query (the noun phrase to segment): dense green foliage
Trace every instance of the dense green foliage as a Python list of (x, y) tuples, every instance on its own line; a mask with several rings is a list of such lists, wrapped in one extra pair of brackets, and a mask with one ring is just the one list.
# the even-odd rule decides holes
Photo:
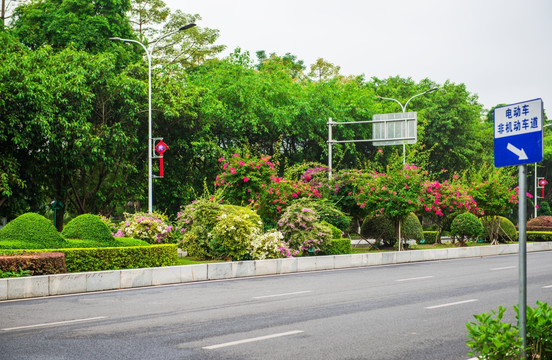
[(552, 232), (538, 231), (527, 231), (527, 241), (552, 241)]
[[(473, 200), (486, 216), (508, 216), (517, 202), (511, 169), (496, 169), (482, 164), (491, 163), (492, 119), (482, 117), (482, 106), (464, 84), (396, 77), (384, 79), (339, 75), (339, 66), (318, 58), (310, 67), (292, 54), (279, 55), (260, 50), (255, 58), (237, 48), (224, 58), (215, 58), (225, 47), (216, 43), (219, 32), (199, 26), (172, 35), (159, 43), (152, 55), (152, 131), (171, 147), (164, 156), (165, 178), (154, 180), (156, 210), (164, 214), (176, 214), (180, 207), (217, 188), (224, 204), (248, 205), (260, 215), (266, 229), (273, 229), (287, 208), (298, 199), (313, 202), (307, 205), (323, 220), (345, 232), (358, 229), (362, 221), (377, 212), (391, 217), (396, 231), (384, 241), (395, 243), (399, 225), (409, 213), (421, 210), (444, 230), (458, 211), (469, 211)], [(121, 219), (125, 213), (141, 212), (147, 200), (148, 66), (141, 46), (109, 40), (113, 37), (140, 40), (148, 47), (158, 37), (202, 17), (168, 9), (164, 1), (112, 0), (53, 0), (28, 2), (15, 10), (14, 21), (0, 31), (0, 215), (10, 219), (29, 211), (44, 213), (53, 199), (66, 204), (57, 214), (58, 220), (91, 212)], [(403, 101), (436, 86), (439, 90), (411, 99), (409, 110), (418, 112), (418, 143), (407, 146), (407, 166), (395, 160), (402, 146), (386, 146), (384, 151), (368, 142), (333, 144), (333, 177), (328, 177), (327, 119), (339, 122), (369, 121), (374, 114), (400, 111), (396, 102), (377, 99), (385, 96)], [(214, 256), (206, 238), (223, 210), (210, 205), (194, 215), (181, 217), (177, 231), (186, 238), (190, 254)], [(154, 223), (127, 217), (118, 235), (143, 238), (152, 243), (173, 241), (166, 219), (164, 230), (142, 237)], [(333, 127), (334, 140), (371, 139), (373, 127), (362, 124)], [(498, 241), (498, 222), (491, 222), (491, 242)], [(461, 179), (448, 179), (448, 174), (465, 174)], [(202, 218), (201, 211), (217, 216)], [(431, 190), (420, 199), (420, 190)], [(546, 155), (543, 167), (552, 160)], [(155, 160), (154, 175), (159, 171)]]
[(66, 238), (88, 240), (99, 242), (110, 243), (114, 243), (114, 238), (108, 226), (101, 220), (99, 216), (91, 214), (84, 214), (78, 216), (70, 221), (64, 228), (61, 234)]
[(0, 230), (0, 247), (4, 247), (4, 243), (11, 248), (20, 249), (47, 249), (64, 247), (66, 242), (57, 231), (52, 222), (41, 215), (34, 213), (25, 213), (10, 222)]
[[(516, 326), (502, 321), (506, 308), (499, 306), (498, 312), (491, 311), (491, 314), (485, 313), (478, 315), (473, 315), (478, 322), (469, 322), (466, 326), (468, 330), (468, 336), (470, 339), (466, 344), (473, 350), (467, 356), (477, 356), (485, 359), (492, 360), (519, 359), (521, 344), (521, 338), (518, 336), (519, 330)], [(526, 344), (527, 342), (526, 355), (526, 359), (552, 359), (552, 309), (548, 304), (537, 301), (537, 305), (535, 308), (527, 307), (526, 316)], [(519, 321), (519, 308), (515, 305), (516, 317)]]
[(331, 244), (324, 252), (324, 255), (331, 255), (350, 254), (351, 252), (351, 243), (350, 239), (346, 238), (344, 239), (332, 239)]
[(65, 259), (68, 272), (80, 272), (95, 271), (112, 270), (132, 268), (142, 268), (168, 266), (175, 265), (177, 256), (177, 245), (173, 244), (163, 244), (161, 245), (155, 245), (128, 247), (83, 248), (67, 249), (55, 249), (51, 251), (63, 252), (65, 255)]
[(515, 226), (508, 218), (501, 216), (494, 217), (482, 217), (481, 220), (484, 230), (483, 234), (487, 240), (491, 240), (493, 220), (494, 221), (498, 220), (498, 241), (505, 242), (518, 241), (518, 237), (517, 230)]
[(456, 216), (452, 222), (451, 227), (451, 235), (457, 237), (461, 245), (463, 246), (468, 239), (476, 239), (483, 233), (484, 229), (480, 219), (471, 213), (463, 213)]
[(363, 222), (361, 228), (361, 235), (365, 238), (371, 239), (375, 239), (378, 244), (381, 242), (385, 245), (389, 246), (393, 246), (397, 240), (395, 233), (395, 224), (389, 217), (381, 215), (375, 215), (366, 217)]
[(423, 240), (422, 240), (424, 244), (434, 244), (436, 241), (438, 234), (438, 232), (436, 231), (423, 231)]
[(421, 224), (418, 218), (415, 213), (410, 213), (404, 220), (401, 229), (401, 237), (406, 240), (413, 239), (419, 241), (423, 239), (423, 229)]

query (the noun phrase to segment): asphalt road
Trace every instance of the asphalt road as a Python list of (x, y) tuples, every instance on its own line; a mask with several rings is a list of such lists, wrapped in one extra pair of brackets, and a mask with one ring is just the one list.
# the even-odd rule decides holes
[[(518, 255), (503, 256), (373, 267), (197, 283), (35, 299), (0, 302), (0, 359), (111, 359), (393, 359), (468, 359), (465, 324), (473, 319), (472, 315), (507, 306), (507, 319), (513, 321), (514, 313), (512, 306), (518, 302)], [(552, 252), (528, 253), (528, 305), (533, 306), (537, 300), (552, 303)]]

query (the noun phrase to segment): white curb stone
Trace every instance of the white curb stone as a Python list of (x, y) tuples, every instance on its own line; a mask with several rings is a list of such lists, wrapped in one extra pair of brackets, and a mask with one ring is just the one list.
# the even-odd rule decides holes
[(7, 283), (8, 285), (7, 279), (0, 279), (0, 300), (7, 300)]
[(87, 276), (86, 281), (86, 291), (90, 292), (93, 291), (110, 290), (117, 289), (121, 287), (121, 277), (119, 269), (114, 271), (106, 271), (94, 272), (86, 273)]
[(49, 295), (58, 295), (76, 293), (86, 292), (87, 281), (87, 277), (86, 273), (68, 273), (66, 274), (57, 274), (48, 276), (49, 280)]
[(14, 299), (36, 297), (47, 296), (49, 292), (48, 276), (36, 276), (32, 277), (7, 278), (7, 299)]
[(152, 276), (153, 268), (145, 268), (143, 269), (135, 269), (121, 270), (121, 288), (130, 288), (135, 287), (150, 286), (153, 284), (152, 280)]
[(231, 278), (232, 276), (232, 263), (209, 263), (207, 267), (207, 275), (209, 280), (224, 279)]

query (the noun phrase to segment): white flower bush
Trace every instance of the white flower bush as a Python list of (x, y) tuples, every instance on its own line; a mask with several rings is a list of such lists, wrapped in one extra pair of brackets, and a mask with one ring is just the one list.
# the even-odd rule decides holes
[(129, 237), (146, 241), (151, 244), (170, 243), (173, 235), (173, 228), (168, 219), (164, 214), (156, 213), (140, 213), (142, 212), (133, 214), (125, 213), (125, 220), (120, 223), (118, 232), (113, 236), (125, 237)]

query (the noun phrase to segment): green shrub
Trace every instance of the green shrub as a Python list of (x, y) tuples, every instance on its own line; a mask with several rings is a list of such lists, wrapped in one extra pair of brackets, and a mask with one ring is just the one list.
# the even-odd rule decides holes
[(366, 217), (362, 224), (361, 229), (361, 234), (364, 238), (375, 239), (377, 244), (381, 242), (385, 245), (390, 246), (394, 246), (397, 240), (395, 233), (395, 228), (394, 223), (389, 217), (381, 215), (376, 216), (372, 215)]
[(211, 231), (209, 245), (219, 257), (225, 257), (229, 256), (234, 260), (241, 260), (250, 259), (251, 244), (254, 237), (260, 235), (262, 223), (255, 223), (249, 220), (249, 214), (242, 214), (238, 212), (234, 212), (229, 214), (225, 213), (221, 215), (219, 220)]
[(340, 229), (333, 225), (323, 220), (321, 223), (322, 224), (330, 228), (330, 229), (332, 233), (332, 239), (338, 239), (342, 238), (342, 232)]
[(470, 213), (463, 213), (456, 216), (452, 222), (451, 227), (451, 235), (455, 236), (459, 236), (459, 241), (461, 245), (464, 245), (467, 239), (475, 239), (482, 234), (483, 230), (484, 230), (480, 220), (474, 214)]
[(305, 207), (299, 203), (294, 203), (288, 207), (278, 222), (279, 227), (289, 248), (303, 253), (303, 254), (323, 252), (330, 246), (332, 236), (330, 228), (321, 224), (317, 215), (312, 209)]
[(102, 220), (99, 216), (91, 214), (82, 214), (71, 220), (63, 229), (62, 234), (65, 238), (88, 240), (103, 243), (113, 243), (114, 239), (109, 228)]
[(158, 212), (148, 213), (139, 212), (134, 214), (124, 213), (125, 220), (121, 222), (119, 230), (116, 235), (118, 237), (129, 237), (146, 241), (151, 244), (170, 243), (174, 236), (173, 228), (167, 216)]
[(117, 247), (56, 249), (51, 251), (62, 252), (65, 254), (65, 259), (68, 272), (86, 272), (93, 271), (114, 270), (132, 268), (144, 268), (166, 266), (172, 266), (176, 264), (177, 252), (177, 244), (162, 244), (160, 245), (155, 245), (131, 247)]
[(403, 221), (401, 225), (401, 237), (406, 240), (411, 239), (415, 239), (413, 240), (419, 241), (423, 239), (423, 229), (421, 224), (418, 218), (414, 213), (410, 213)]
[(258, 227), (263, 225), (261, 218), (257, 213), (257, 212), (248, 207), (239, 206), (233, 205), (225, 205), (227, 204), (221, 206), (224, 213), (228, 215), (237, 214), (242, 215), (246, 215), (245, 219), (251, 223), (254, 226)]
[(47, 249), (64, 247), (66, 242), (57, 231), (52, 222), (41, 215), (34, 213), (26, 213), (11, 221), (0, 230), (0, 247), (4, 248), (21, 249)]
[[(295, 206), (300, 206), (312, 209), (317, 215), (320, 221), (324, 221), (338, 228), (343, 232), (348, 230), (351, 224), (352, 218), (340, 210), (339, 210), (337, 206), (327, 200), (316, 198), (310, 198), (306, 199), (295, 200), (293, 204), (299, 204)], [(339, 239), (341, 236), (340, 232)]]
[(423, 244), (433, 244), (436, 242), (436, 238), (438, 233), (437, 231), (424, 231), (423, 234), (423, 239), (418, 243)]
[(552, 241), (552, 232), (544, 231), (527, 231), (527, 240), (530, 241), (538, 241), (536, 242), (545, 241)]
[(222, 206), (219, 202), (211, 200), (207, 198), (202, 198), (184, 207), (177, 215), (177, 224), (178, 232), (182, 235), (180, 246), (191, 256), (203, 258), (212, 258), (216, 256), (209, 244), (210, 238), (209, 234), (223, 212)]
[(327, 255), (332, 255), (349, 254), (352, 252), (351, 247), (351, 240), (347, 238), (343, 238), (337, 239), (333, 238), (331, 242), (331, 245), (325, 250), (324, 254)]
[[(492, 311), (492, 315), (485, 313), (478, 315), (473, 315), (478, 322), (469, 322), (466, 326), (468, 330), (468, 336), (471, 340), (466, 343), (472, 350), (467, 356), (477, 356), (489, 360), (518, 359), (521, 346), (521, 338), (518, 337), (519, 329), (511, 324), (502, 322), (503, 315), (506, 309), (500, 305), (498, 312)], [(548, 304), (537, 301), (537, 307), (533, 308), (528, 306), (526, 312), (526, 355), (527, 359), (552, 359), (552, 309)], [(519, 310), (517, 306), (513, 306), (516, 313), (516, 318), (519, 322)]]
[[(498, 241), (506, 242), (509, 241), (517, 241), (518, 239), (517, 230), (515, 226), (507, 217), (497, 216), (499, 221), (498, 234)], [(491, 236), (492, 226), (492, 217), (483, 217), (481, 220), (484, 230), (483, 234), (486, 240), (490, 240)]]

